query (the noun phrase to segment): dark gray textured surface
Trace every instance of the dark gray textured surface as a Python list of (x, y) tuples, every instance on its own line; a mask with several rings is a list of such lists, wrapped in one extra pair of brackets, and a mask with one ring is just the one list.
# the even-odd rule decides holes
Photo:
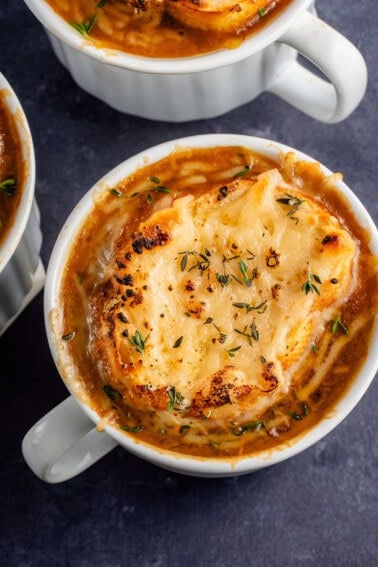
[[(117, 449), (81, 476), (62, 485), (47, 485), (38, 480), (25, 465), (19, 449), (23, 435), (34, 422), (67, 395), (52, 362), (44, 334), (41, 294), (1, 339), (0, 454), (0, 564), (10, 566), (200, 566), (204, 565), (229, 566), (374, 566), (378, 564), (378, 446), (377, 426), (378, 388), (376, 381), (358, 406), (338, 428), (319, 443), (293, 459), (252, 475), (226, 480), (202, 480), (170, 474)], [(148, 146), (183, 135), (210, 132), (237, 132), (262, 136), (285, 142), (319, 159), (332, 170), (343, 170), (346, 180), (372, 212), (373, 220), (378, 221), (377, 176), (377, 39), (378, 20), (375, 0), (317, 0), (318, 14), (351, 39), (365, 55), (369, 69), (369, 85), (366, 97), (356, 112), (340, 125), (326, 126), (306, 117), (271, 95), (262, 95), (259, 99), (218, 119), (175, 125), (146, 121), (117, 113), (78, 89), (53, 55), (43, 30), (21, 1), (1, 0), (0, 68), (17, 91), (30, 122), (36, 148), (37, 168), (37, 198), (42, 214), (43, 258), (46, 263), (60, 227), (75, 203), (98, 178), (122, 160)]]

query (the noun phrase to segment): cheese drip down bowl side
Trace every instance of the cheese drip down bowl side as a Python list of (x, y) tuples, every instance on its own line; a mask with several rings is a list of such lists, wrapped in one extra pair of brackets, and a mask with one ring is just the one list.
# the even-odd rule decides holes
[[(80, 87), (119, 111), (150, 119), (177, 122), (216, 117), (254, 99), (265, 90), (272, 92), (305, 113), (323, 122), (334, 123), (343, 120), (357, 107), (365, 92), (367, 79), (367, 69), (362, 55), (347, 39), (312, 13), (312, 0), (292, 0), (269, 24), (257, 30), (237, 47), (188, 57), (170, 58), (144, 57), (97, 46), (87, 37), (83, 37), (56, 13), (45, 0), (24, 0), (45, 28), (57, 58), (67, 69)], [(316, 65), (329, 80), (323, 80), (296, 61), (298, 52)]]
[[(79, 474), (118, 444), (130, 452), (157, 465), (170, 470), (190, 475), (209, 477), (223, 477), (244, 474), (272, 465), (295, 455), (315, 443), (339, 424), (355, 406), (367, 389), (377, 371), (378, 351), (378, 333), (376, 323), (368, 354), (356, 376), (344, 393), (332, 407), (332, 411), (320, 421), (287, 443), (250, 456), (246, 455), (235, 458), (213, 458), (189, 456), (158, 448), (139, 440), (137, 436), (125, 435), (116, 427), (106, 425), (104, 432), (96, 431), (94, 424), (102, 424), (100, 417), (82, 397), (79, 383), (65, 380), (71, 396), (39, 421), (26, 435), (23, 442), (23, 453), (28, 464), (39, 477), (48, 482), (60, 482)], [(58, 369), (63, 379), (67, 378), (65, 364), (60, 354), (59, 343), (61, 339), (54, 331), (54, 315), (59, 309), (59, 299), (62, 275), (72, 243), (79, 232), (83, 222), (92, 209), (94, 197), (105, 188), (116, 187), (119, 182), (147, 163), (155, 163), (177, 149), (194, 148), (210, 148), (222, 146), (240, 146), (248, 148), (277, 162), (281, 154), (292, 150), (300, 160), (314, 162), (312, 158), (282, 144), (258, 138), (228, 134), (195, 136), (171, 141), (149, 149), (127, 160), (99, 181), (83, 198), (72, 212), (57, 239), (49, 264), (45, 292), (45, 318), (47, 334), (51, 351)], [(347, 200), (359, 225), (370, 234), (370, 249), (375, 255), (378, 251), (378, 239), (377, 230), (367, 211), (349, 188), (341, 181), (335, 181), (335, 187)], [(322, 167), (324, 175), (331, 175), (330, 171)]]
[(40, 257), (42, 238), (40, 227), (40, 215), (35, 198), (35, 161), (32, 137), (26, 117), (19, 101), (11, 86), (4, 76), (0, 72), (0, 93), (6, 110), (13, 122), (20, 146), (22, 175), (16, 184), (16, 190), (21, 192), (14, 217), (0, 245), (0, 336), (5, 331), (27, 305), (42, 288), (44, 281), (45, 273)]

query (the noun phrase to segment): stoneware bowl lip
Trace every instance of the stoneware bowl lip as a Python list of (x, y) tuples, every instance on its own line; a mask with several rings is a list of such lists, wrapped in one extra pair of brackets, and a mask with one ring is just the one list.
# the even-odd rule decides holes
[(260, 51), (277, 40), (303, 12), (311, 6), (314, 0), (294, 0), (266, 26), (255, 32), (238, 47), (233, 49), (223, 49), (206, 54), (196, 56), (171, 59), (167, 58), (151, 58), (134, 55), (115, 50), (95, 47), (93, 43), (82, 36), (68, 23), (61, 18), (44, 0), (24, 0), (27, 5), (48, 32), (75, 50), (100, 62), (132, 71), (143, 73), (162, 74), (182, 74), (203, 72), (239, 62)]
[(34, 197), (35, 183), (35, 158), (32, 138), (29, 126), (26, 117), (19, 100), (10, 84), (0, 71), (0, 90), (3, 95), (3, 100), (8, 110), (13, 116), (19, 138), (21, 143), (22, 157), (24, 164), (24, 180), (20, 202), (17, 208), (14, 220), (0, 248), (0, 272), (3, 270), (13, 255), (20, 241), (25, 230), (30, 213)]
[[(139, 456), (164, 468), (195, 476), (222, 477), (248, 473), (261, 468), (275, 464), (295, 455), (314, 444), (336, 427), (355, 407), (371, 383), (378, 369), (378, 326), (376, 321), (368, 356), (353, 382), (341, 399), (334, 406), (327, 417), (303, 434), (281, 447), (274, 448), (255, 455), (229, 459), (215, 459), (192, 457), (161, 450), (122, 433), (114, 427), (106, 426), (107, 433), (130, 452)], [(299, 158), (310, 162), (317, 161), (305, 154), (278, 142), (256, 137), (231, 134), (204, 134), (169, 141), (146, 150), (126, 160), (107, 174), (87, 192), (74, 209), (65, 223), (58, 237), (52, 253), (48, 269), (45, 290), (45, 321), (49, 345), (56, 364), (59, 368), (58, 354), (49, 320), (49, 314), (57, 305), (57, 298), (59, 294), (60, 274), (64, 265), (73, 239), (79, 231), (83, 221), (92, 208), (94, 195), (106, 187), (113, 186), (147, 162), (153, 163), (178, 148), (201, 148), (230, 145), (240, 145), (249, 147), (276, 160), (282, 152), (293, 151)], [(378, 254), (378, 231), (368, 212), (356, 196), (343, 181), (337, 181), (336, 185), (339, 191), (346, 196), (361, 226), (368, 230), (371, 235), (370, 246), (373, 253)], [(78, 401), (84, 411), (96, 424), (100, 419), (98, 414), (81, 401)], [(330, 175), (332, 171), (321, 165), (323, 173)]]

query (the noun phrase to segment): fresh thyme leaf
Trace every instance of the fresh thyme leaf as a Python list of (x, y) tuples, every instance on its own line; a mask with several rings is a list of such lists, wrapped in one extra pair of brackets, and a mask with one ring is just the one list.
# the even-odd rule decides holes
[(242, 436), (246, 431), (251, 430), (255, 431), (256, 432), (260, 431), (262, 427), (266, 427), (264, 421), (259, 420), (261, 421), (255, 421), (251, 422), (241, 425), (237, 428), (235, 427), (231, 428), (231, 431), (233, 435), (238, 436)]
[(138, 426), (132, 427), (124, 425), (121, 425), (120, 428), (121, 429), (128, 432), (133, 433), (138, 433), (142, 431), (143, 430), (143, 426)]
[(298, 413), (289, 411), (288, 414), (291, 418), (297, 421), (301, 420), (302, 418), (303, 417), (299, 414)]
[(319, 352), (319, 350), (316, 344), (312, 344), (311, 347), (311, 349), (315, 354)]
[(147, 201), (150, 205), (153, 201), (153, 199), (151, 194), (149, 192), (147, 195)]
[(181, 344), (183, 340), (183, 336), (180, 336), (175, 342), (172, 348), (178, 348)]
[(149, 333), (143, 340), (141, 333), (137, 330), (136, 329), (134, 336), (131, 337), (127, 337), (128, 342), (133, 346), (134, 346), (136, 351), (142, 354), (144, 352), (146, 343), (147, 342), (150, 335)]
[(89, 35), (95, 24), (97, 20), (97, 14), (94, 14), (89, 20), (84, 23), (75, 23), (71, 22), (70, 25), (83, 36), (86, 37)]
[(332, 333), (336, 335), (340, 327), (341, 328), (344, 334), (348, 335), (349, 333), (348, 329), (342, 321), (341, 319), (341, 315), (339, 313), (336, 318), (333, 322), (332, 327)]
[(224, 287), (230, 284), (232, 280), (231, 276), (227, 274), (224, 274), (216, 273), (216, 277), (217, 281), (221, 284), (222, 287)]
[(110, 188), (109, 191), (111, 194), (115, 196), (120, 198), (121, 197), (123, 196), (123, 193), (117, 189), (115, 188)]
[(96, 8), (97, 6), (97, 8), (101, 8), (105, 6), (108, 0), (100, 0), (97, 4)]
[(238, 266), (243, 276), (243, 280), (244, 284), (248, 287), (250, 287), (252, 282), (250, 278), (248, 277), (247, 268), (247, 267), (244, 261), (242, 260), (241, 259), (238, 263)]
[(232, 359), (234, 357), (236, 356), (236, 352), (242, 348), (241, 346), (237, 346), (230, 349), (224, 349)]
[(256, 341), (260, 340), (259, 339), (259, 332), (256, 326), (255, 321), (254, 319), (251, 326), (251, 330), (252, 338)]
[[(253, 346), (252, 338), (253, 339), (258, 342), (259, 338), (259, 332), (257, 328), (254, 319), (252, 323), (250, 326), (246, 325), (242, 331), (238, 329), (234, 329), (235, 332), (243, 336), (247, 339), (249, 346)], [(249, 333), (248, 331), (249, 328)]]
[(184, 272), (186, 268), (188, 259), (188, 255), (186, 254), (182, 256), (181, 262), (180, 267), (181, 265), (181, 271)]
[(313, 280), (320, 284), (322, 283), (320, 277), (316, 274), (312, 273), (308, 271), (307, 281), (303, 284), (301, 289), (305, 292), (306, 295), (311, 292), (320, 295), (320, 293), (319, 289), (313, 282)]
[(205, 324), (209, 324), (213, 322), (213, 318), (212, 317), (208, 317), (204, 323)]
[(16, 180), (13, 178), (8, 178), (0, 182), (0, 190), (4, 192), (5, 194), (9, 196), (13, 195), (16, 183)]
[(304, 416), (308, 416), (310, 412), (308, 404), (305, 402), (302, 403), (303, 412)]
[(261, 8), (259, 8), (258, 12), (260, 17), (262, 17), (266, 16), (267, 12), (267, 10), (263, 7)]
[[(252, 306), (251, 304), (239, 302), (240, 303), (233, 303), (232, 305), (238, 308), (245, 308), (247, 313), (248, 313), (253, 310), (257, 310), (260, 314), (264, 312), (266, 309), (267, 300), (265, 300), (265, 301), (255, 306)], [(258, 310), (263, 309), (262, 312)]]
[(291, 207), (287, 214), (287, 216), (291, 217), (292, 218), (298, 222), (298, 219), (292, 216), (298, 211), (298, 210), (300, 206), (305, 200), (299, 198), (286, 193), (286, 197), (282, 198), (276, 199), (276, 201), (282, 204), (287, 205)]
[(245, 175), (250, 171), (250, 167), (249, 165), (245, 165), (243, 169), (235, 174), (234, 177), (240, 177)]
[(62, 340), (67, 341), (69, 341), (73, 339), (75, 335), (75, 331), (62, 335)]
[(171, 190), (164, 186), (160, 186), (160, 185), (154, 189), (156, 192), (167, 193), (171, 193)]
[(152, 182), (158, 185), (160, 185), (160, 179), (156, 176), (151, 176), (150, 175), (149, 180)]
[(121, 399), (122, 397), (121, 393), (109, 385), (104, 385), (103, 388), (103, 390), (108, 397), (112, 400)]
[(183, 401), (183, 398), (180, 392), (176, 390), (174, 386), (168, 388), (167, 392), (169, 400), (167, 408), (167, 411), (171, 412), (175, 409), (182, 409), (180, 407), (176, 408), (176, 405), (181, 405)]
[(261, 363), (265, 365), (267, 362), (265, 358), (266, 357), (260, 356), (260, 359)]

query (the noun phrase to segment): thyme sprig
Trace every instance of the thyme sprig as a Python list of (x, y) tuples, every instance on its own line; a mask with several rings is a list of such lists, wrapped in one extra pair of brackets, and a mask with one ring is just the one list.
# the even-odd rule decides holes
[(305, 292), (306, 295), (311, 292), (311, 293), (315, 293), (320, 296), (320, 293), (319, 288), (312, 282), (315, 281), (320, 284), (322, 283), (321, 279), (320, 278), (317, 274), (311, 273), (311, 272), (308, 266), (307, 281), (303, 284), (301, 289)]
[(275, 200), (278, 202), (291, 207), (287, 214), (287, 216), (291, 217), (293, 215), (297, 212), (300, 206), (305, 200), (291, 195), (288, 193), (286, 193), (286, 197), (280, 198)]
[(242, 331), (238, 329), (234, 329), (235, 332), (243, 336), (247, 339), (249, 345), (253, 347), (253, 340), (258, 341), (259, 341), (259, 332), (256, 325), (255, 321), (253, 318), (252, 324), (248, 326), (247, 324)]
[(257, 432), (261, 430), (265, 425), (264, 421), (260, 420), (258, 421), (254, 421), (235, 427), (235, 426), (231, 428), (231, 433), (236, 436), (242, 436), (245, 432), (249, 430), (254, 430), (252, 431)]
[(167, 409), (167, 411), (172, 412), (174, 409), (179, 410), (186, 409), (182, 407), (183, 402), (183, 398), (182, 394), (178, 391), (176, 389), (173, 385), (167, 389), (168, 398), (169, 398)]
[(140, 425), (138, 426), (133, 427), (125, 425), (121, 425), (120, 428), (121, 429), (130, 433), (138, 433), (142, 431), (143, 430), (143, 426)]
[(85, 37), (88, 37), (94, 26), (97, 20), (97, 14), (94, 14), (90, 19), (83, 23), (80, 23), (70, 22), (70, 25), (77, 31), (82, 35)]
[(145, 350), (145, 346), (150, 336), (150, 334), (148, 334), (143, 340), (143, 338), (141, 334), (138, 330), (136, 330), (134, 336), (130, 337), (127, 337), (128, 342), (134, 347), (136, 351), (142, 354)]
[(103, 388), (103, 390), (108, 397), (112, 400), (121, 399), (122, 397), (121, 393), (117, 390), (113, 388), (109, 385), (104, 385)]
[(248, 313), (252, 311), (252, 310), (256, 310), (259, 314), (261, 314), (265, 312), (267, 308), (267, 300), (266, 300), (261, 303), (255, 306), (254, 306), (250, 304), (241, 302), (231, 304), (234, 306), (240, 309), (246, 309), (246, 313)]
[(241, 177), (247, 174), (250, 170), (250, 165), (248, 165), (246, 164), (242, 170), (238, 172), (234, 175), (234, 178)]
[(234, 358), (236, 355), (237, 351), (238, 351), (242, 348), (240, 344), (239, 346), (231, 348), (232, 349), (223, 349), (228, 353), (229, 357)]
[(242, 273), (243, 279), (244, 284), (248, 287), (252, 286), (252, 282), (251, 278), (249, 278), (247, 271), (247, 267), (244, 261), (242, 260), (241, 259), (238, 263), (238, 266), (241, 273)]
[(8, 178), (0, 182), (0, 190), (4, 192), (6, 195), (11, 196), (13, 195), (16, 183), (16, 180), (13, 178)]
[(198, 261), (189, 268), (188, 272), (189, 272), (195, 269), (199, 269), (202, 275), (203, 272), (209, 269), (210, 265), (210, 261), (209, 257), (212, 256), (210, 252), (206, 247), (204, 253), (201, 253), (194, 250), (189, 251), (189, 250), (177, 253), (182, 256), (180, 263), (180, 267), (182, 272), (186, 271), (189, 256), (194, 256), (198, 257)]
[(348, 329), (342, 321), (341, 319), (341, 315), (339, 314), (338, 314), (335, 320), (332, 321), (332, 325), (331, 329), (333, 334), (337, 334), (339, 327), (343, 332), (344, 334), (349, 335), (349, 333)]

